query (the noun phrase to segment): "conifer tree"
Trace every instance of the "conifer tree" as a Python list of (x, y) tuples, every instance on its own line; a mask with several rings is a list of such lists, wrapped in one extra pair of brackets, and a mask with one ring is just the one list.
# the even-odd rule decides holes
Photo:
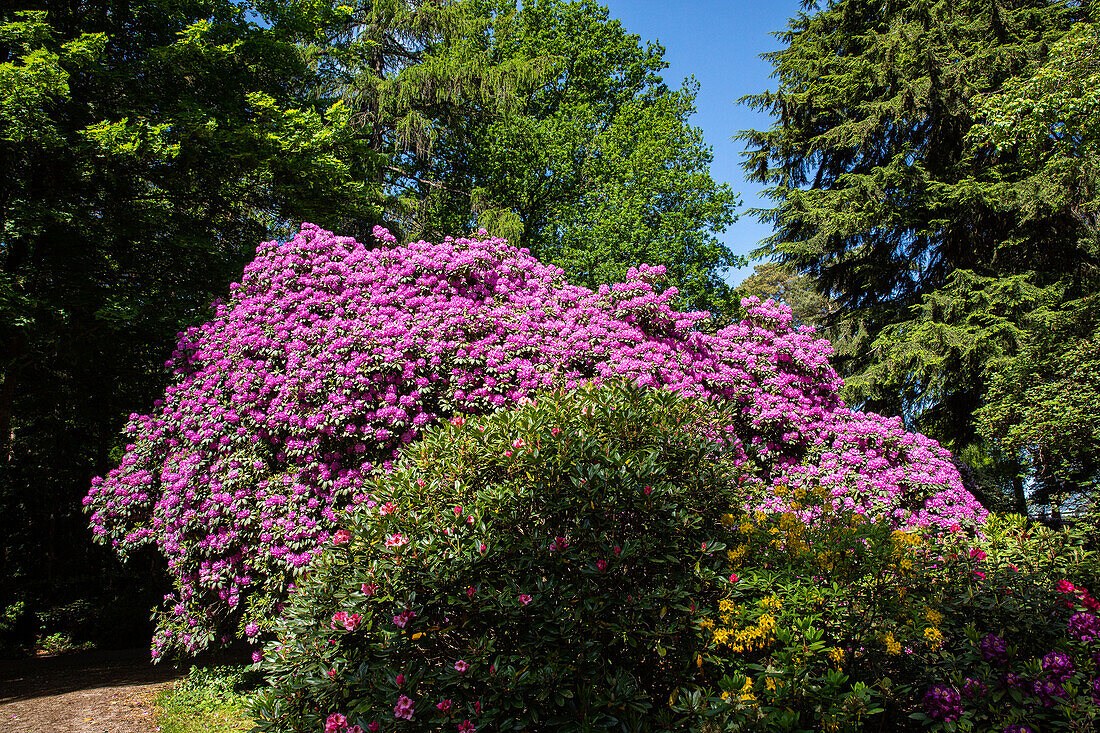
[(741, 132), (748, 145), (745, 166), (750, 178), (768, 184), (775, 207), (754, 212), (776, 228), (758, 250), (807, 273), (841, 306), (836, 317), (859, 321), (868, 338), (842, 366), (848, 377), (848, 397), (884, 412), (896, 413), (979, 462), (992, 458), (1017, 475), (1017, 507), (1022, 507), (1022, 473), (1030, 470), (1020, 452), (1004, 451), (979, 431), (974, 412), (986, 404), (991, 376), (1021, 351), (1035, 310), (1047, 302), (1054, 286), (1072, 298), (1081, 296), (1093, 258), (1089, 228), (1073, 195), (1034, 195), (1046, 156), (1025, 145), (991, 144), (980, 126), (996, 118), (999, 93), (1021, 86), (1047, 61), (1051, 50), (1075, 24), (1092, 19), (1091, 6), (1031, 0), (993, 3), (836, 0), (818, 5), (810, 2), (778, 37), (785, 47), (767, 56), (776, 69), (777, 89), (742, 100), (776, 118), (770, 130)]

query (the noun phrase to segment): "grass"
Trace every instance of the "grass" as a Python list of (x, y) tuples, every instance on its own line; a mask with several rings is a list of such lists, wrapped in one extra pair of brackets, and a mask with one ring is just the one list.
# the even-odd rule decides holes
[(244, 733), (253, 729), (254, 723), (248, 713), (247, 704), (248, 691), (255, 686), (256, 680), (246, 667), (223, 667), (209, 668), (192, 667), (188, 676), (157, 696), (158, 722), (161, 733)]

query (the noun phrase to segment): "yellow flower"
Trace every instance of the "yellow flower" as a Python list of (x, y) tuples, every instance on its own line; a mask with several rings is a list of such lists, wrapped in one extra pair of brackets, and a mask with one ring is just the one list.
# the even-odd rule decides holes
[(707, 618), (703, 618), (698, 621), (700, 627), (706, 629), (710, 629), (714, 627), (716, 623), (711, 619)]
[(752, 533), (754, 526), (751, 522), (745, 521), (740, 525), (739, 530), (741, 533), (747, 535)]
[(772, 595), (765, 598), (761, 601), (761, 605), (770, 610), (778, 612), (777, 611), (781, 610), (783, 603), (782, 599), (775, 595)]
[(884, 637), (884, 641), (888, 655), (900, 655), (902, 651), (902, 645), (896, 641), (892, 633), (893, 632), (887, 632)]
[(727, 529), (731, 529), (737, 521), (735, 516), (731, 513), (727, 513), (722, 515), (721, 520), (720, 520), (723, 527)]
[(839, 647), (831, 647), (827, 653), (830, 659), (835, 663), (839, 665), (844, 661), (845, 655), (845, 651)]
[(942, 623), (943, 617), (941, 613), (933, 609), (929, 609), (925, 614), (925, 618), (932, 624), (936, 626), (940, 625)]
[(774, 678), (768, 675), (765, 680), (765, 686), (767, 690), (772, 691), (776, 690), (776, 682)]
[(742, 702), (754, 703), (756, 699), (753, 693), (753, 683), (751, 678), (746, 678), (745, 682), (740, 691), (740, 698)]
[(938, 628), (933, 627), (929, 627), (924, 630), (924, 636), (929, 645), (935, 647), (943, 643), (944, 637)]

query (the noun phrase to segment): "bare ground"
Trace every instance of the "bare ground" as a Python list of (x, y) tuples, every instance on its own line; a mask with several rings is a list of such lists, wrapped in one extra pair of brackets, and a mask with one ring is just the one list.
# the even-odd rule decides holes
[(186, 671), (166, 664), (155, 666), (150, 663), (147, 649), (125, 651), (91, 652), (55, 657), (42, 657), (0, 662), (0, 733), (154, 733), (158, 730), (153, 702), (157, 693)]

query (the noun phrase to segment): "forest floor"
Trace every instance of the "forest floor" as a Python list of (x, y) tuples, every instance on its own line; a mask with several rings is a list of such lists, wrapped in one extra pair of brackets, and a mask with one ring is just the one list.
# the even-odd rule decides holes
[(56, 656), (0, 661), (0, 733), (155, 733), (159, 730), (154, 700), (158, 693), (187, 672), (187, 668), (166, 663), (154, 666), (150, 661), (148, 649), (116, 651), (94, 651)]

